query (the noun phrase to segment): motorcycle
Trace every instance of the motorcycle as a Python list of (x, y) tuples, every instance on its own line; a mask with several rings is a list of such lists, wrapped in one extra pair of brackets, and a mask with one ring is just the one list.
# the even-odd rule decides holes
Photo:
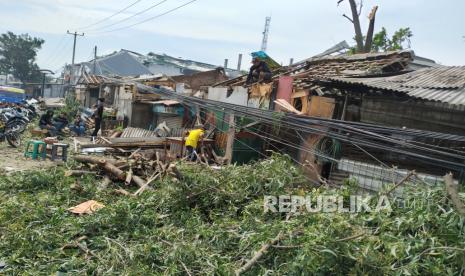
[(2, 118), (4, 122), (8, 122), (9, 127), (17, 127), (17, 128), (21, 134), (22, 133), (26, 130), (27, 125), (30, 121), (30, 120), (26, 114), (22, 112), (18, 111), (18, 109), (14, 108), (4, 108), (0, 110), (0, 115)]
[(7, 141), (9, 145), (16, 148), (21, 146), (20, 127), (12, 122), (5, 122), (4, 120), (0, 120), (0, 141)]

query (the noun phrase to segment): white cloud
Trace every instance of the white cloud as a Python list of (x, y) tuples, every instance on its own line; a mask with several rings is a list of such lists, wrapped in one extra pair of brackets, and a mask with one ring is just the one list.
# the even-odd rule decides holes
[[(105, 34), (92, 33), (85, 29), (87, 36), (79, 40), (77, 57), (86, 60), (94, 44), (103, 50), (126, 48), (136, 51), (155, 51), (171, 53), (218, 63), (225, 57), (236, 57), (239, 52), (246, 53), (259, 48), (265, 16), (272, 15), (269, 51), (279, 61), (288, 62), (289, 58), (302, 59), (322, 51), (343, 39), (351, 42), (353, 35), (352, 25), (341, 15), (345, 13), (350, 14), (344, 1), (338, 8), (335, 0), (238, 0), (234, 1), (214, 0), (199, 0), (193, 4), (163, 17), (129, 29)], [(461, 12), (465, 7), (465, 0), (453, 0), (445, 1), (439, 6), (436, 1), (412, 0), (365, 0), (365, 7), (362, 18), (362, 23), (366, 29), (366, 16), (373, 5), (380, 4), (377, 21), (377, 27), (386, 26), (391, 32), (400, 27), (411, 27), (414, 34), (412, 43), (417, 53), (447, 63), (465, 63), (465, 44), (461, 38), (465, 34), (463, 27), (465, 22)], [(4, 23), (0, 25), (0, 31), (11, 30), (18, 32), (26, 32), (44, 37), (47, 41), (40, 59), (40, 63), (48, 63), (47, 59), (41, 57), (52, 55), (56, 60), (51, 63), (68, 61), (70, 53), (63, 53), (61, 57), (53, 52), (66, 30), (72, 31), (76, 28), (94, 23), (133, 2), (129, 0), (122, 1), (106, 0), (18, 0), (14, 2), (9, 0), (0, 0), (2, 7), (0, 17)], [(186, 0), (170, 0), (146, 14), (114, 27), (126, 26), (156, 15), (188, 1)], [(153, 5), (154, 1), (144, 0), (128, 11), (113, 18), (104, 24), (112, 23), (142, 9)], [(434, 12), (436, 17), (429, 16)]]

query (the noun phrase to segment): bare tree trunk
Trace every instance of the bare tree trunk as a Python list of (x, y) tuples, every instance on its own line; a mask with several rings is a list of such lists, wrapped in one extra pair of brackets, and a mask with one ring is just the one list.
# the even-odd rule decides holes
[(366, 37), (365, 48), (365, 52), (371, 52), (371, 50), (373, 42), (374, 29), (375, 25), (375, 21), (376, 13), (378, 9), (378, 6), (374, 6), (368, 18), (369, 18), (369, 25)]
[(355, 38), (357, 45), (357, 53), (363, 53), (364, 51), (364, 45), (362, 32), (360, 22), (359, 15), (357, 7), (355, 0), (349, 0), (350, 5), (352, 13), (352, 22), (354, 26), (355, 34)]

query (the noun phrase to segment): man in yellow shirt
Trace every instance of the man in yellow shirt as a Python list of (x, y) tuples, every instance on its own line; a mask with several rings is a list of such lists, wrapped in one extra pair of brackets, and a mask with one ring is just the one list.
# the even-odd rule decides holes
[(189, 131), (188, 136), (185, 142), (186, 149), (188, 158), (188, 160), (193, 161), (197, 160), (196, 159), (196, 149), (197, 151), (199, 141), (203, 138), (205, 131), (205, 126), (202, 125), (197, 128), (193, 130)]

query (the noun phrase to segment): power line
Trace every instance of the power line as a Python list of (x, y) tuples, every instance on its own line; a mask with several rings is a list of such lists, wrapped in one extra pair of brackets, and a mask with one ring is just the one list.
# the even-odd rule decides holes
[(99, 27), (90, 31), (94, 31), (109, 28), (107, 27), (111, 27), (127, 21), (135, 17), (145, 13), (164, 3), (168, 1), (169, 0), (163, 0), (145, 9), (130, 16), (114, 23)]
[(106, 33), (118, 31), (136, 26), (161, 17), (175, 11), (184, 7), (197, 1), (198, 0), (193, 0), (186, 3), (161, 14), (158, 15), (133, 24), (128, 26), (115, 29), (107, 31), (99, 32), (100, 33)]
[(114, 17), (115, 16), (120, 14), (124, 12), (130, 8), (134, 6), (144, 0), (137, 0), (128, 6), (107, 17), (89, 25), (85, 26), (81, 28), (77, 28), (80, 30), (84, 30), (97, 25), (106, 21)]
[(57, 52), (58, 48), (59, 50), (65, 40), (66, 37), (63, 33), (61, 37), (61, 38), (54, 48), (53, 47), (53, 51), (50, 52), (44, 59), (48, 61), (52, 59), (52, 57), (54, 57), (56, 52)]
[(68, 54), (68, 47), (70, 46), (71, 42), (71, 40), (66, 40), (65, 44), (60, 47), (60, 49), (56, 51), (55, 50), (55, 54), (49, 61), (49, 66), (53, 67), (57, 65), (59, 63), (61, 63), (64, 58), (64, 56)]

